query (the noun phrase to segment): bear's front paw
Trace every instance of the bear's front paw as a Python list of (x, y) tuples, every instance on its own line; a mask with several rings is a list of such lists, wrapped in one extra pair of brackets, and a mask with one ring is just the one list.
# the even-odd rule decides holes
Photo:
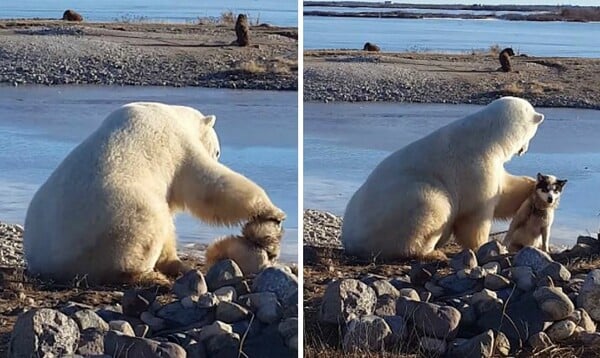
[(258, 214), (252, 221), (273, 221), (279, 224), (285, 220), (286, 218), (286, 214), (281, 209), (274, 207), (272, 208), (264, 211)]

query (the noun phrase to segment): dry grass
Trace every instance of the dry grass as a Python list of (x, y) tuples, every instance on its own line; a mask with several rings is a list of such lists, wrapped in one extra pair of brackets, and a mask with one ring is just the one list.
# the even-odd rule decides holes
[(267, 70), (266, 66), (253, 60), (249, 60), (251, 61), (244, 62), (239, 65), (238, 70), (239, 70), (246, 73), (253, 74), (258, 74), (265, 73)]
[(560, 84), (552, 83), (545, 83), (534, 80), (531, 81), (519, 81), (508, 83), (501, 85), (500, 90), (504, 95), (523, 96), (538, 96), (543, 95), (549, 93), (559, 92), (565, 89)]

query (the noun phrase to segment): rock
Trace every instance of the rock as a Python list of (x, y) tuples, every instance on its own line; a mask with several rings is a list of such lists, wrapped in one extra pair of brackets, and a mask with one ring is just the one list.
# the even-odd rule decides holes
[(298, 335), (298, 327), (299, 323), (298, 318), (293, 317), (295, 318), (288, 318), (279, 323), (278, 328), (279, 333), (283, 336), (286, 340)]
[(479, 264), (485, 264), (496, 259), (500, 256), (507, 253), (506, 247), (499, 242), (495, 240), (491, 240), (479, 248), (476, 255)]
[(271, 292), (275, 293), (278, 299), (284, 308), (291, 304), (297, 304), (298, 296), (298, 282), (296, 276), (278, 267), (268, 267), (263, 270), (253, 279), (252, 292)]
[(581, 257), (590, 256), (595, 253), (594, 252), (594, 248), (592, 246), (585, 244), (581, 243), (578, 243), (572, 247), (569, 251), (569, 252), (572, 256)]
[(77, 350), (77, 354), (85, 356), (93, 356), (102, 355), (104, 352), (104, 333), (106, 332), (101, 332), (93, 328), (89, 328), (81, 331), (80, 334), (80, 338)]
[(240, 337), (252, 338), (260, 334), (263, 328), (263, 324), (259, 321), (255, 319), (254, 320), (246, 319), (248, 320), (239, 321), (231, 324), (233, 333), (237, 333)]
[(444, 295), (445, 293), (444, 289), (430, 281), (431, 282), (426, 282), (424, 286), (432, 295), (434, 297), (439, 297)]
[(509, 268), (509, 276), (515, 283), (518, 288), (524, 291), (530, 291), (535, 287), (536, 283), (536, 277), (534, 273), (532, 268), (527, 266), (520, 266), (516, 267)]
[(539, 307), (537, 302), (533, 296), (533, 292), (527, 292), (516, 298), (508, 300), (506, 307), (497, 307), (478, 317), (477, 324), (480, 330), (492, 329), (504, 333), (509, 340), (513, 349), (518, 350), (521, 346), (521, 342), (525, 340), (532, 334), (542, 331), (549, 326), (550, 319), (547, 316)]
[(502, 305), (502, 301), (498, 299), (496, 292), (486, 289), (484, 289), (475, 293), (471, 298), (471, 305), (475, 307), (476, 311), (480, 314), (496, 307)]
[[(469, 278), (465, 278), (461, 279), (456, 275), (448, 275), (438, 281), (437, 285), (443, 288), (443, 292), (447, 291), (451, 293), (464, 293), (473, 289), (478, 285), (477, 281)], [(425, 284), (425, 288), (429, 289), (436, 297), (438, 296), (434, 291), (428, 288), (429, 284)], [(475, 270), (474, 268), (472, 272)]]
[(577, 239), (576, 243), (579, 244), (583, 244), (597, 249), (600, 245), (600, 241), (596, 238), (589, 236), (579, 236)]
[(388, 295), (378, 297), (376, 306), (374, 314), (381, 317), (386, 316), (392, 316), (396, 314), (396, 299)]
[(186, 358), (186, 351), (180, 346), (174, 343), (166, 342), (161, 342), (144, 338), (134, 337), (124, 335), (111, 331), (106, 334), (104, 341), (104, 353), (116, 358), (139, 357), (157, 357)]
[(336, 324), (342, 322), (348, 322), (353, 318), (372, 314), (375, 308), (377, 298), (374, 290), (365, 284), (355, 279), (342, 279), (329, 284), (323, 297), (319, 313), (319, 318), (321, 322)]
[(461, 318), (460, 325), (463, 326), (469, 326), (474, 325), (477, 321), (477, 313), (475, 307), (471, 305), (467, 304), (462, 304), (458, 309), (461, 314)]
[(213, 292), (216, 297), (217, 297), (219, 301), (224, 301), (231, 302), (236, 300), (237, 298), (237, 294), (234, 288), (230, 286), (226, 286), (218, 289)]
[(538, 274), (549, 264), (553, 261), (549, 255), (543, 251), (536, 248), (530, 246), (526, 246), (517, 252), (513, 259), (513, 266), (517, 267), (522, 266), (531, 267), (534, 273)]
[(483, 265), (482, 268), (485, 272), (485, 275), (494, 274), (498, 274), (496, 273), (500, 272), (501, 268), (499, 263), (495, 261), (491, 261)]
[[(149, 312), (148, 313), (147, 311), (142, 313), (140, 317), (143, 323), (144, 323), (150, 327), (154, 332), (160, 331), (166, 328), (167, 324), (165, 320), (161, 318), (155, 316)], [(139, 336), (137, 333), (134, 335)]]
[(271, 292), (262, 292), (260, 293), (254, 293), (246, 295), (240, 297), (240, 302), (255, 311), (258, 319), (262, 322), (269, 324), (277, 322), (283, 317), (283, 310), (277, 299), (276, 295)]
[(157, 317), (164, 319), (168, 326), (174, 327), (175, 326), (186, 326), (193, 323), (201, 322), (209, 313), (211, 309), (198, 307), (188, 309), (182, 306), (182, 305), (179, 301), (175, 301), (168, 304), (161, 308), (156, 314)]
[(425, 356), (441, 356), (446, 352), (447, 348), (447, 344), (445, 340), (441, 339), (434, 338), (428, 337), (420, 337), (419, 342), (419, 348), (426, 352), (430, 354)]
[(383, 318), (387, 324), (390, 329), (391, 333), (387, 337), (385, 343), (390, 346), (394, 347), (400, 345), (408, 336), (408, 328), (406, 322), (404, 318), (400, 316), (385, 316), (381, 318)]
[(391, 330), (383, 318), (372, 315), (368, 315), (352, 319), (348, 324), (347, 330), (342, 343), (343, 349), (348, 352), (369, 350), (378, 351), (382, 351), (384, 348), (384, 340), (391, 334)]
[(374, 290), (378, 297), (384, 295), (388, 295), (394, 298), (396, 298), (400, 297), (400, 294), (398, 290), (386, 280), (379, 280), (374, 282), (370, 285)]
[(460, 279), (462, 279), (469, 278), (469, 277), (471, 273), (471, 269), (462, 269), (464, 270), (460, 270), (455, 273), (456, 277), (457, 277)]
[(494, 350), (494, 332), (490, 329), (458, 345), (450, 345), (447, 357), (450, 358), (469, 358), (492, 357)]
[(562, 320), (554, 323), (545, 331), (548, 336), (551, 340), (555, 342), (559, 342), (565, 340), (573, 335), (577, 326), (573, 321), (567, 320)]
[(580, 290), (579, 295), (577, 298), (577, 304), (579, 308), (584, 308), (593, 320), (600, 321), (600, 269), (596, 269), (589, 272), (586, 277)]
[(50, 357), (74, 354), (77, 348), (80, 336), (79, 330), (77, 324), (67, 316), (56, 310), (44, 308), (40, 309), (33, 309), (19, 315), (11, 334), (8, 352), (8, 357)]
[(534, 291), (533, 295), (542, 311), (546, 313), (551, 320), (555, 321), (564, 319), (573, 313), (575, 307), (571, 300), (565, 295), (560, 287), (539, 287)]
[(538, 332), (533, 334), (528, 338), (528, 343), (533, 350), (537, 351), (545, 349), (554, 345), (552, 341), (548, 335), (546, 333), (542, 332)]
[(141, 313), (149, 309), (151, 305), (155, 302), (156, 296), (156, 290), (146, 289), (130, 289), (125, 291), (121, 300), (123, 314), (133, 317), (139, 317)]
[(187, 296), (198, 296), (203, 294), (207, 292), (207, 285), (205, 281), (204, 277), (200, 271), (194, 269), (187, 272), (182, 276), (176, 280), (173, 286), (173, 292), (175, 296), (181, 299)]
[(476, 280), (478, 280), (485, 277), (486, 273), (486, 271), (481, 267), (477, 266), (470, 270), (468, 277), (471, 279)]
[(578, 335), (578, 339), (582, 342), (584, 346), (589, 347), (600, 347), (600, 333), (596, 332), (591, 333), (583, 332)]
[(198, 297), (196, 296), (186, 296), (180, 300), (180, 302), (183, 307), (187, 309), (196, 307)]
[(209, 308), (216, 307), (220, 301), (218, 297), (214, 294), (210, 292), (208, 292), (204, 294), (199, 296), (195, 305), (196, 307), (201, 308)]
[(107, 322), (106, 322), (92, 310), (88, 309), (84, 309), (74, 313), (72, 317), (77, 324), (81, 330), (85, 330), (89, 328), (93, 328), (101, 332), (105, 332), (109, 330), (109, 326)]
[(214, 336), (228, 334), (233, 333), (232, 326), (223, 322), (217, 320), (211, 324), (206, 326), (202, 328), (196, 336), (198, 341), (204, 341), (209, 339)]
[(401, 276), (395, 277), (389, 280), (389, 281), (396, 289), (400, 290), (406, 288), (413, 288), (412, 286), (411, 279), (409, 276), (405, 275), (406, 276)]
[(428, 269), (421, 265), (416, 264), (411, 267), (409, 272), (410, 282), (415, 286), (424, 286), (426, 282), (427, 282), (432, 278), (433, 274)]
[(538, 275), (539, 277), (549, 276), (555, 282), (567, 282), (571, 279), (571, 274), (569, 270), (563, 265), (557, 262), (551, 262), (542, 269)]
[(237, 264), (232, 260), (229, 259), (220, 261), (213, 265), (208, 271), (205, 277), (205, 281), (209, 290), (213, 291), (219, 288), (226, 286), (234, 285), (243, 280), (243, 273)]
[(415, 289), (411, 288), (404, 288), (399, 290), (400, 296), (401, 297), (403, 297), (417, 301), (420, 301), (420, 297), (418, 293)]
[(239, 353), (240, 338), (238, 334), (234, 333), (228, 333), (226, 334), (222, 334), (216, 335), (208, 339), (206, 343), (206, 348), (209, 356), (220, 357), (237, 357)]
[(216, 312), (216, 319), (223, 322), (227, 323), (231, 323), (243, 320), (249, 316), (250, 312), (245, 308), (235, 303), (223, 301), (218, 304)]
[(500, 275), (496, 274), (488, 274), (484, 279), (484, 286), (486, 289), (495, 290), (500, 290), (504, 288), (509, 287), (511, 284), (510, 280)]
[(119, 332), (124, 335), (129, 336), (135, 336), (135, 333), (129, 322), (122, 320), (114, 320), (109, 322), (109, 327), (111, 331), (115, 331)]
[(475, 267), (478, 265), (476, 256), (473, 251), (469, 249), (465, 249), (456, 255), (451, 259), (449, 263), (450, 267), (457, 271), (465, 269), (470, 269)]
[[(297, 348), (297, 335), (286, 341), (279, 331), (279, 324), (272, 324), (264, 328), (260, 334), (250, 339), (245, 339), (243, 347), (243, 352), (249, 357), (271, 357), (294, 358), (298, 356), (297, 350), (289, 349), (295, 345)], [(268, 341), (268, 345), (264, 343)]]
[(140, 337), (143, 338), (147, 336), (150, 331), (150, 326), (147, 324), (139, 324), (134, 327), (134, 332), (136, 337)]
[(423, 291), (419, 293), (420, 301), (425, 302), (430, 302), (433, 298), (433, 294), (429, 291)]
[(410, 300), (400, 297), (397, 301), (397, 314), (406, 318), (411, 321), (416, 328), (428, 336), (449, 339), (453, 339), (456, 335), (461, 317), (460, 312), (455, 308), (448, 306), (440, 306), (435, 304)]
[(584, 309), (581, 308), (576, 310), (566, 318), (572, 321), (578, 326), (583, 328), (585, 332), (591, 333), (595, 332), (597, 328), (595, 323)]
[(501, 356), (509, 356), (511, 348), (510, 342), (504, 333), (500, 332), (497, 332), (495, 340), (495, 348), (494, 348), (496, 353)]

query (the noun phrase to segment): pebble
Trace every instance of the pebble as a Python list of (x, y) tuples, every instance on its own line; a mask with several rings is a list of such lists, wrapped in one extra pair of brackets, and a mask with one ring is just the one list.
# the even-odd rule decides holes
[(335, 281), (329, 284), (323, 297), (319, 313), (319, 318), (321, 322), (330, 323), (349, 322), (352, 318), (373, 314), (377, 300), (376, 294), (374, 290), (362, 282), (354, 279), (344, 279)]

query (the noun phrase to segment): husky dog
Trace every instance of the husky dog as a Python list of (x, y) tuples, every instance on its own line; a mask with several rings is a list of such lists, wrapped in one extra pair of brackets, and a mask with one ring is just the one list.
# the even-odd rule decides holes
[(568, 180), (559, 180), (554, 176), (537, 173), (537, 181), (534, 192), (523, 203), (518, 210), (511, 223), (508, 231), (503, 242), (511, 252), (516, 251), (525, 246), (532, 246), (540, 248), (546, 252), (549, 252), (549, 245), (550, 231), (554, 218), (554, 211), (558, 206), (561, 193), (564, 186)]

